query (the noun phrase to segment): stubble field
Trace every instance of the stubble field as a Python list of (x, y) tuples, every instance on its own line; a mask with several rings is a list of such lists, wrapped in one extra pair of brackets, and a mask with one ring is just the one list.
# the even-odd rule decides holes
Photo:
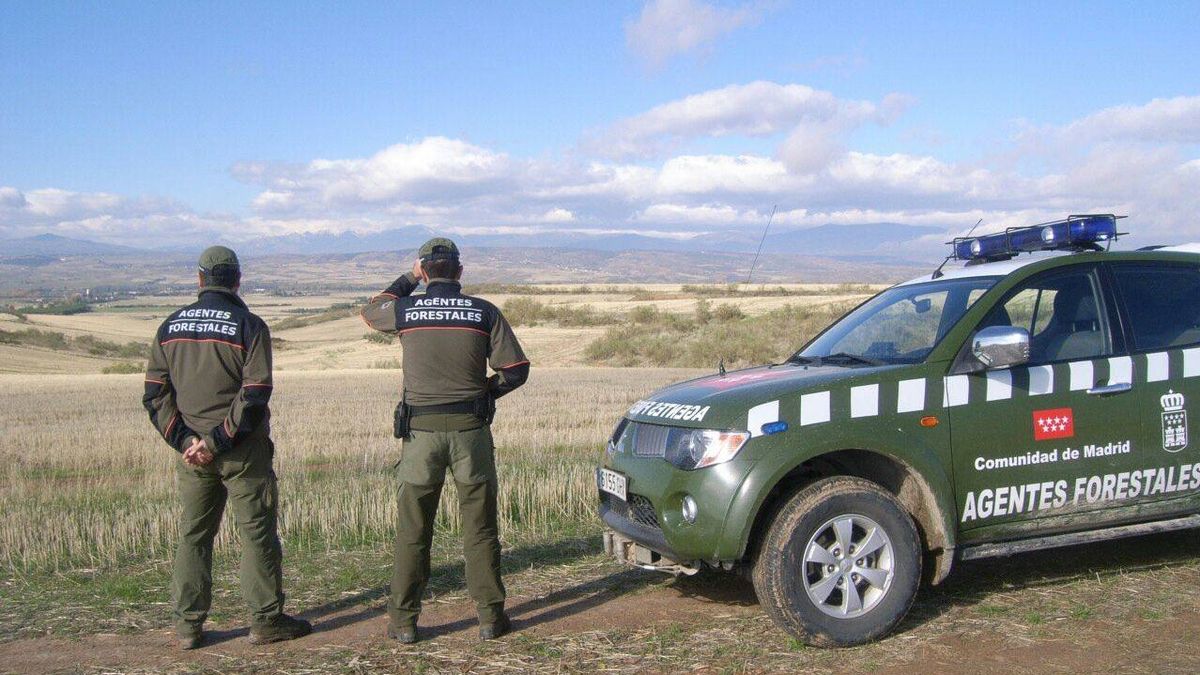
[[(174, 496), (174, 469), (179, 457), (158, 438), (141, 407), (142, 378), (135, 375), (93, 375), (85, 376), (4, 376), (0, 404), (0, 422), (5, 430), (0, 486), (0, 562), (13, 570), (68, 570), (78, 566), (101, 567), (114, 561), (167, 556), (173, 547), (178, 509)], [(400, 371), (280, 372), (272, 401), (276, 472), (280, 478), (282, 535), (291, 548), (324, 550), (386, 541), (394, 526), (394, 482), (390, 471), (400, 455), (400, 443), (390, 437), (390, 415), (399, 391)], [(501, 526), (513, 542), (524, 543), (555, 535), (596, 533), (593, 471), (615, 419), (637, 396), (694, 373), (683, 369), (550, 369), (535, 370), (530, 385), (501, 402), (494, 430), (498, 451)], [(447, 489), (439, 515), (438, 528), (451, 533), (458, 531), (457, 503)], [(227, 549), (235, 531), (227, 513), (217, 547)]]

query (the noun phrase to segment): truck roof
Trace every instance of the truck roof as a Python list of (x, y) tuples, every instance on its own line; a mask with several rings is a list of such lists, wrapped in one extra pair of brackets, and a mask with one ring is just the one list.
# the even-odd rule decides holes
[(903, 282), (899, 286), (913, 285), (938, 280), (994, 276), (1003, 277), (1023, 267), (1051, 257), (1058, 257), (1068, 254), (1056, 253), (1049, 254), (1032, 254), (1009, 260), (991, 263), (962, 265), (943, 268), (941, 277), (934, 278), (932, 272)]
[[(935, 279), (931, 273), (908, 280), (896, 285), (903, 286), (925, 283), (936, 280), (946, 280), (962, 278), (989, 277), (1004, 277), (1024, 267), (1046, 259), (1075, 255), (1074, 253), (1057, 251), (1033, 253), (1008, 260), (988, 263), (966, 264), (944, 268), (942, 276)], [(1200, 241), (1152, 249), (1154, 251), (1200, 254)]]

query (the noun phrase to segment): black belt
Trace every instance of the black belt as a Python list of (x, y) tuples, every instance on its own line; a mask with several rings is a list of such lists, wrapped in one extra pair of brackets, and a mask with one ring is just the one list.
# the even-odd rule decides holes
[(478, 412), (478, 402), (474, 400), (453, 403), (422, 406), (411, 405), (412, 416), (428, 414), (456, 414), (461, 413), (474, 414)]

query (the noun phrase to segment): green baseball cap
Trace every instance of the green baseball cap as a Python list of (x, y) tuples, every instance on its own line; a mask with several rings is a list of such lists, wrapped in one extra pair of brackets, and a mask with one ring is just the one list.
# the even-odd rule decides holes
[(421, 246), (418, 252), (418, 257), (422, 260), (448, 258), (457, 258), (460, 252), (454, 242), (446, 238), (438, 237), (429, 240)]
[(199, 266), (202, 270), (211, 271), (216, 265), (240, 266), (236, 253), (232, 249), (222, 246), (213, 246), (204, 250), (199, 259)]

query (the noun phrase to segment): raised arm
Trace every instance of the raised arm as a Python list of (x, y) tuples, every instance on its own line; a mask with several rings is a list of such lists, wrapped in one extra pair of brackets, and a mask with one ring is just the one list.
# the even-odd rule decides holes
[(399, 277), (385, 290), (371, 299), (361, 312), (361, 316), (368, 326), (376, 330), (387, 332), (395, 332), (397, 328), (397, 317), (395, 305), (396, 300), (408, 296), (417, 288), (419, 283), (415, 271), (418, 267), (414, 265), (414, 270)]

